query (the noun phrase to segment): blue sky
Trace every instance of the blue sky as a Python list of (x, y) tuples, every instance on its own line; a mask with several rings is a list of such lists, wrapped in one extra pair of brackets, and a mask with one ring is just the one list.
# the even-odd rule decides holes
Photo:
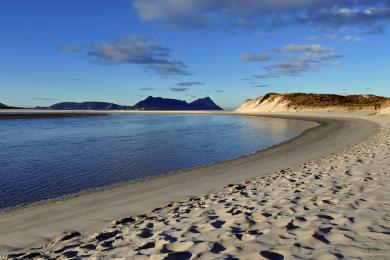
[(44, 106), (63, 101), (106, 101), (126, 105), (131, 105), (149, 95), (191, 100), (209, 95), (218, 104), (225, 107), (236, 107), (246, 99), (262, 95), (268, 92), (306, 92), (347, 94), (368, 93), (390, 96), (390, 37), (387, 29), (390, 21), (390, 2), (386, 0), (377, 1), (359, 0), (292, 0), (288, 1), (276, 0), (213, 0), (118, 0), (114, 1), (98, 0), (1, 0), (0, 5), (0, 102), (16, 106)]

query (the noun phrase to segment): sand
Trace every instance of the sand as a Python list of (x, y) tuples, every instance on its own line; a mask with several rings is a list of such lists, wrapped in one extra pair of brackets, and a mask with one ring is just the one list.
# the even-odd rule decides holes
[(390, 164), (390, 119), (386, 117), (364, 117), (347, 115), (293, 115), (272, 115), (272, 116), (297, 118), (319, 122), (324, 125), (308, 131), (298, 138), (265, 151), (233, 160), (147, 180), (118, 186), (101, 191), (87, 193), (73, 198), (20, 209), (0, 214), (0, 251), (18, 253), (9, 257), (56, 257), (121, 258), (152, 259), (221, 258), (260, 259), (321, 258), (328, 259), (345, 257), (384, 258), (390, 254), (389, 229), (390, 212), (388, 171)]

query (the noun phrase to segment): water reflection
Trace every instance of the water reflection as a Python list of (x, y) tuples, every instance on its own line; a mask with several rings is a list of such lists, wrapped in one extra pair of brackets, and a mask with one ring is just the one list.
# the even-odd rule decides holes
[(294, 120), (236, 116), (204, 115), (114, 115), (101, 117), (35, 119), (27, 120), (4, 120), (0, 122), (0, 208), (18, 205), (78, 192), (84, 190), (161, 174), (168, 172), (234, 158), (257, 151), (298, 135), (313, 124)]

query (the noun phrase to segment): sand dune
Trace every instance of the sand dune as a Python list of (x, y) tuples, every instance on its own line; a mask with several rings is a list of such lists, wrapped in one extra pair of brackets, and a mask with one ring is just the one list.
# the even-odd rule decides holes
[(239, 112), (255, 112), (259, 113), (263, 112), (295, 112), (299, 111), (312, 112), (314, 111), (319, 112), (358, 112), (381, 114), (389, 114), (389, 107), (390, 99), (385, 97), (370, 95), (351, 95), (319, 94), (297, 93), (278, 94), (276, 93), (267, 93), (269, 94), (252, 99), (247, 100), (236, 110)]
[(380, 124), (380, 129), (375, 135), (344, 150), (325, 155), (317, 156), (298, 165), (284, 168), (268, 175), (229, 184), (206, 195), (192, 196), (184, 200), (170, 202), (144, 214), (125, 217), (114, 221), (104, 229), (92, 234), (73, 231), (61, 235), (38, 248), (24, 250), (6, 257), (11, 258), (70, 258), (74, 257), (97, 258), (164, 259), (292, 259), (296, 258), (335, 259), (345, 258), (384, 259), (390, 255), (389, 224), (390, 218), (389, 190), (390, 142), (390, 121), (388, 117), (370, 117), (369, 119)]

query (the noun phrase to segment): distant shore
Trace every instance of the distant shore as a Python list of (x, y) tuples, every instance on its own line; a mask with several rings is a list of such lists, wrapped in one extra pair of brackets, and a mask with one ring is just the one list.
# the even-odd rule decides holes
[(2, 109), (4, 110), (0, 110), (0, 120), (3, 119), (24, 119), (45, 118), (64, 117), (87, 116), (93, 116), (104, 115), (107, 113), (101, 113), (98, 111), (70, 111), (72, 110), (66, 111), (44, 110), (22, 109)]
[(113, 114), (178, 114), (176, 113), (183, 114), (230, 114), (234, 112), (230, 111), (195, 111), (191, 110), (187, 111), (152, 111), (130, 110), (46, 110), (24, 109), (4, 109), (0, 111), (0, 119), (23, 119), (46, 118), (64, 117), (87, 116), (97, 116)]

